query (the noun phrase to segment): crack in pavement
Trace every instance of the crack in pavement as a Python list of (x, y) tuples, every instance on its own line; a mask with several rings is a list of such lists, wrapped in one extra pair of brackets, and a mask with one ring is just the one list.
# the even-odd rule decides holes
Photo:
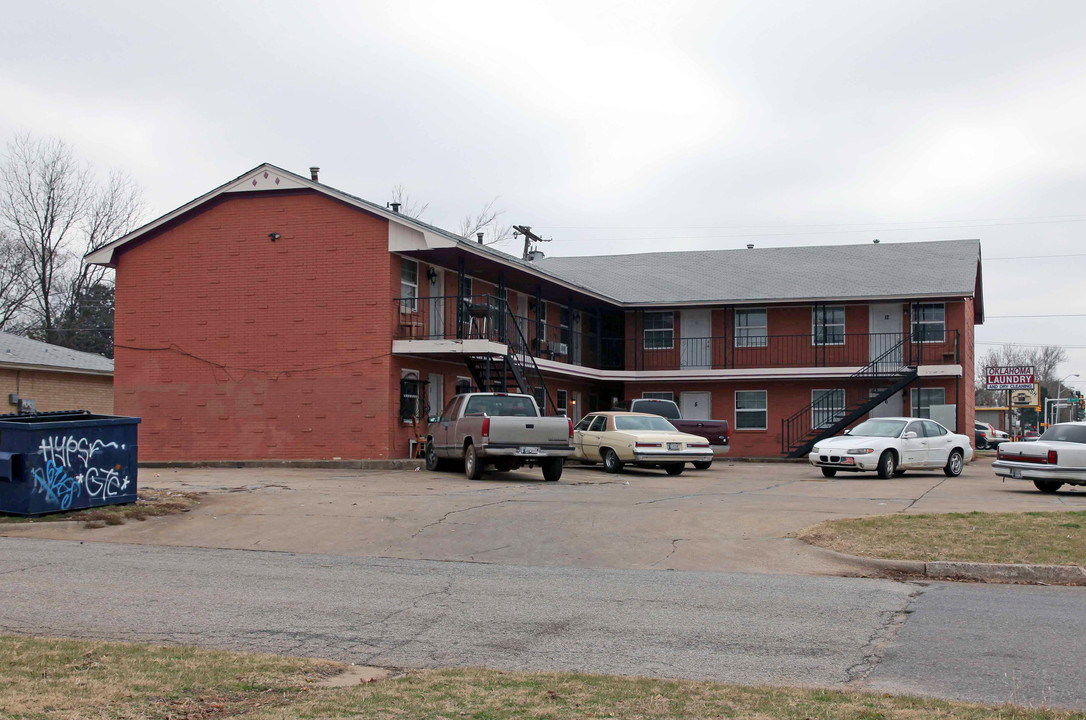
[(909, 617), (915, 610), (920, 598), (926, 590), (925, 586), (916, 586), (906, 599), (905, 603), (899, 610), (883, 612), (881, 621), (861, 650), (861, 659), (846, 669), (845, 685), (861, 683), (876, 669), (883, 659), (887, 646), (892, 643)]
[(665, 562), (677, 552), (678, 543), (684, 541), (690, 540), (686, 538), (675, 538), (671, 540), (671, 550), (662, 558), (650, 566), (655, 567), (664, 562)]
[(748, 490), (724, 492), (696, 493), (674, 496), (669, 496), (652, 500), (642, 501), (633, 504), (636, 506), (640, 505), (653, 504), (666, 501), (678, 500), (702, 497), (725, 496), (735, 496), (765, 492), (771, 490), (787, 485), (799, 482), (798, 480), (790, 480), (771, 485), (766, 487)]
[(921, 500), (928, 494), (939, 487), (951, 478), (945, 476), (944, 478), (913, 500), (904, 508), (898, 511), (898, 513), (903, 513), (912, 507)]

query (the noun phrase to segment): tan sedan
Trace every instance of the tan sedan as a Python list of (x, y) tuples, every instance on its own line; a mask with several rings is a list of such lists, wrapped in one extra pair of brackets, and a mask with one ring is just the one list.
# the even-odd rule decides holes
[(682, 474), (686, 462), (712, 461), (713, 453), (708, 442), (702, 437), (680, 432), (663, 417), (642, 413), (613, 411), (592, 413), (583, 418), (574, 428), (574, 459), (591, 464), (602, 461), (607, 472), (618, 474), (626, 463), (647, 467), (663, 467), (670, 476)]

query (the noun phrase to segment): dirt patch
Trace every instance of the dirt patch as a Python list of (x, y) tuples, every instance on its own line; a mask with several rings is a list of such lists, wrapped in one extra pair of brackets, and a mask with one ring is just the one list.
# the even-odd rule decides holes
[(29, 517), (6, 515), (0, 515), (0, 523), (17, 524), (25, 524), (68, 521), (82, 522), (87, 529), (93, 529), (124, 524), (128, 520), (143, 521), (150, 517), (155, 517), (187, 512), (200, 503), (199, 496), (203, 493), (197, 493), (151, 488), (140, 488), (136, 502), (122, 505), (114, 505)]

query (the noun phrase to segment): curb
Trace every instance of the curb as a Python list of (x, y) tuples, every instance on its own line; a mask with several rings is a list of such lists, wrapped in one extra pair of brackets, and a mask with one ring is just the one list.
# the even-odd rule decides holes
[(818, 546), (813, 546), (836, 560), (853, 565), (860, 571), (875, 575), (886, 574), (899, 574), (923, 577), (935, 580), (959, 580), (981, 582), (1086, 586), (1086, 567), (1078, 565), (1041, 565), (944, 561), (934, 561), (930, 562), (873, 558), (849, 555)]
[(386, 459), (382, 460), (251, 460), (225, 461), (161, 461), (139, 462), (137, 467), (144, 468), (273, 468), (296, 469), (351, 469), (374, 470), (401, 470), (422, 469), (425, 461), (416, 459)]

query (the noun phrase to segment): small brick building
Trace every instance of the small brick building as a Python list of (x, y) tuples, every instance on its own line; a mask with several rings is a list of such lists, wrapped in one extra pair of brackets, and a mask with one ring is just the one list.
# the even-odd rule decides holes
[(272, 165), (262, 165), (89, 255), (87, 261), (116, 268), (116, 412), (141, 417), (142, 460), (348, 459), (406, 457), (411, 442), (456, 392), (517, 378), (550, 414), (582, 415), (637, 396), (671, 397), (692, 417), (722, 417), (733, 426), (733, 455), (766, 456), (797, 453), (812, 433), (829, 432), (868, 414), (930, 416), (967, 431), (973, 424), (973, 326), (983, 320), (979, 241), (960, 241), (561, 258), (527, 262)]
[(12, 413), (31, 406), (38, 412), (61, 410), (86, 410), (98, 414), (112, 414), (114, 406), (113, 397), (113, 361), (107, 358), (6, 333), (0, 333), (0, 392), (8, 409), (1, 413)]

